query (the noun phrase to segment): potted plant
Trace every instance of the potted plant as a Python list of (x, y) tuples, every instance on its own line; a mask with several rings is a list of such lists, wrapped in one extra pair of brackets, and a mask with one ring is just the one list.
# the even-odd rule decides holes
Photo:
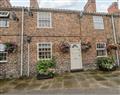
[(107, 44), (107, 49), (112, 50), (117, 50), (117, 45), (113, 44), (109, 44), (108, 46)]
[(118, 46), (114, 44), (108, 44), (106, 48), (107, 48), (107, 49), (108, 54), (111, 54), (113, 50), (117, 50), (118, 48)]
[(92, 47), (90, 42), (84, 42), (82, 43), (81, 44), (82, 50), (86, 52), (87, 51)]
[(52, 60), (39, 60), (37, 63), (37, 68), (36, 66), (37, 72), (37, 79), (40, 79), (38, 80), (42, 79), (46, 79), (53, 78), (55, 74), (55, 65), (56, 63), (54, 59), (50, 59)]
[(5, 51), (7, 51), (9, 53), (14, 53), (17, 49), (17, 45), (11, 42), (6, 42), (8, 43), (4, 43), (5, 47)]
[(70, 49), (70, 47), (69, 43), (65, 42), (63, 42), (60, 44), (60, 48), (61, 52), (65, 53), (69, 53)]
[(117, 64), (116, 66), (115, 61), (113, 57), (101, 57), (96, 59), (96, 64), (99, 70), (106, 71), (113, 71), (117, 69)]

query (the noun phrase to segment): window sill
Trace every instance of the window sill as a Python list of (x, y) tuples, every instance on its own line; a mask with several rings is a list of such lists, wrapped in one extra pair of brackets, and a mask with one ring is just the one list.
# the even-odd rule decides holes
[(54, 27), (37, 27), (37, 29), (52, 29)]
[(47, 60), (51, 60), (53, 58), (50, 58), (46, 59), (38, 59), (38, 61)]
[(10, 28), (8, 27), (0, 27), (1, 28)]
[(7, 63), (7, 61), (0, 61), (0, 65), (2, 63)]
[(96, 31), (104, 31), (106, 29), (93, 29)]
[(104, 57), (109, 57), (106, 55), (104, 56), (97, 56), (97, 58)]

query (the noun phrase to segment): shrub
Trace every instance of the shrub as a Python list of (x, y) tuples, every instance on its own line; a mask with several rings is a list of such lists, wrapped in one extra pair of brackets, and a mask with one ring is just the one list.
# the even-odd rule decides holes
[(96, 61), (97, 66), (100, 70), (105, 71), (111, 71), (116, 69), (115, 61), (113, 57), (99, 57), (101, 58), (97, 58)]
[(9, 53), (14, 53), (17, 49), (17, 45), (16, 44), (11, 42), (4, 43), (5, 45), (5, 51), (7, 51)]
[(51, 77), (55, 75), (55, 69), (56, 63), (54, 59), (50, 59), (52, 60), (42, 60), (38, 61), (36, 69), (37, 69), (38, 74), (42, 74), (46, 75), (51, 76)]

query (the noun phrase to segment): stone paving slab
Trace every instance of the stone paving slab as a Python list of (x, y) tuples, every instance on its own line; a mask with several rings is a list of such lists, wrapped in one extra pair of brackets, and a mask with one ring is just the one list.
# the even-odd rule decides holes
[(114, 88), (108, 89), (109, 88), (106, 89), (101, 88), (97, 89), (87, 89), (83, 90), (77, 89), (63, 89), (59, 90), (61, 89), (51, 90), (44, 90), (36, 91), (32, 91), (26, 92), (28, 91), (21, 91), (23, 92), (19, 91), (13, 92), (5, 94), (1, 94), (4, 95), (119, 95), (120, 93), (119, 89), (118, 88)]
[(115, 88), (120, 88), (120, 71), (110, 72), (106, 73), (97, 71), (87, 71), (85, 72), (68, 73), (67, 73), (56, 77), (52, 79), (40, 80), (35, 79), (37, 78), (25, 79), (21, 79), (5, 80), (0, 80), (0, 94), (12, 92), (19, 91), (23, 91), (23, 92), (27, 91), (31, 91), (35, 92), (33, 91), (48, 90), (52, 90), (59, 89), (57, 90), (72, 89), (80, 89), (81, 91), (84, 90), (88, 89), (92, 89), (94, 90), (98, 88), (99, 89), (104, 88), (104, 89), (108, 88), (110, 89), (114, 87)]

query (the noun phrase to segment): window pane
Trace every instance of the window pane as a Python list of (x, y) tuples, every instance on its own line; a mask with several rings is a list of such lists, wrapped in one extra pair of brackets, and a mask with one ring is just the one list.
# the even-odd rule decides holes
[(107, 53), (106, 48), (106, 44), (104, 43), (97, 43), (96, 49), (97, 51), (97, 56), (102, 56), (100, 57), (105, 56), (106, 56)]
[(94, 28), (97, 29), (104, 29), (104, 25), (103, 18), (100, 16), (93, 16)]
[(42, 43), (44, 44), (39, 44), (39, 59), (50, 59), (51, 57), (51, 44), (46, 44)]
[(3, 62), (1, 61), (6, 61), (7, 59), (7, 53), (5, 52), (0, 52), (0, 61)]
[(103, 43), (98, 43), (97, 46), (97, 48), (103, 48), (104, 49), (105, 48), (105, 44)]
[(106, 55), (106, 51), (104, 50), (97, 50), (97, 56), (105, 56)]
[(0, 11), (0, 17), (8, 17), (9, 16), (9, 12), (5, 11)]
[(0, 44), (0, 51), (5, 51), (5, 45), (4, 44)]
[(0, 27), (8, 27), (8, 19), (0, 19)]
[(39, 22), (38, 20), (39, 24), (39, 27), (50, 27), (51, 21), (51, 16), (49, 12), (40, 12), (39, 15)]

